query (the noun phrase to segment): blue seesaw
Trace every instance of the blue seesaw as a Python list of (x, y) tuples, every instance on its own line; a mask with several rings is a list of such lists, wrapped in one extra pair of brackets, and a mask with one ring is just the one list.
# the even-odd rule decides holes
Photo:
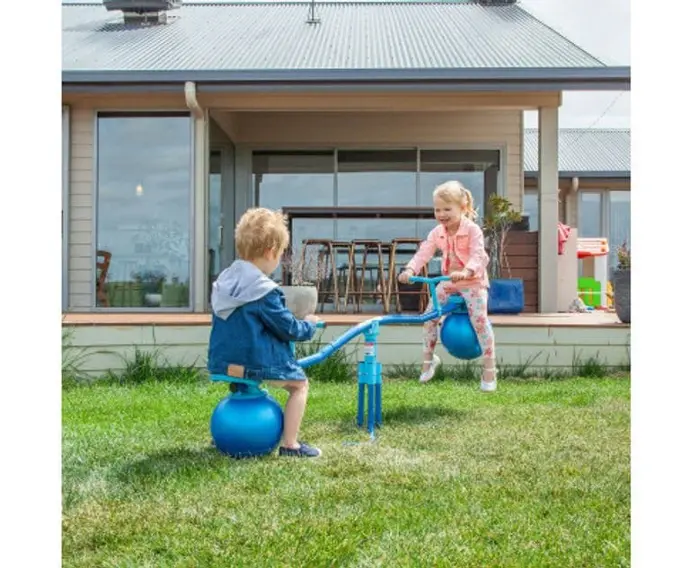
[[(440, 340), (449, 353), (457, 358), (467, 360), (479, 357), (482, 351), (476, 334), (470, 322), (465, 302), (460, 295), (452, 295), (444, 306), (439, 305), (435, 284), (450, 279), (445, 276), (433, 278), (411, 277), (409, 281), (429, 284), (433, 309), (427, 313), (419, 315), (389, 315), (374, 317), (353, 327), (316, 353), (298, 360), (300, 367), (307, 368), (324, 361), (358, 335), (364, 335), (364, 358), (358, 364), (358, 384), (357, 425), (362, 428), (366, 418), (368, 434), (374, 439), (375, 427), (382, 425), (382, 366), (377, 357), (377, 343), (381, 325), (420, 324), (440, 317), (444, 318), (441, 327)], [(265, 455), (274, 451), (280, 441), (283, 427), (283, 413), (279, 404), (260, 385), (260, 381), (223, 375), (211, 375), (210, 379), (215, 382), (235, 383), (239, 388), (219, 402), (212, 415), (210, 423), (211, 434), (218, 450), (233, 457), (249, 457)], [(321, 321), (317, 326), (322, 328), (326, 325)]]

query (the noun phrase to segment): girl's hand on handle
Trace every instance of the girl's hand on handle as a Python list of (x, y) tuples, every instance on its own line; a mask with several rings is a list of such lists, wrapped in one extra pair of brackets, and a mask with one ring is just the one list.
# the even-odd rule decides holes
[(455, 271), (450, 274), (450, 278), (452, 282), (456, 282), (464, 280), (470, 278), (470, 274), (468, 270), (464, 269), (460, 271)]
[(409, 283), (410, 277), (413, 276), (413, 272), (409, 269), (405, 269), (402, 273), (399, 274), (398, 279), (399, 282), (405, 284)]

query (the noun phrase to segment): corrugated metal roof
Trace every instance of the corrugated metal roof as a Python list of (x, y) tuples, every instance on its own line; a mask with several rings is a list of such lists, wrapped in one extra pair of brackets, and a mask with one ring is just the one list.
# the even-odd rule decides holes
[[(630, 129), (587, 129), (569, 128), (559, 130), (559, 171), (561, 175), (568, 174), (576, 174), (582, 177), (590, 176), (594, 177), (629, 176), (631, 171), (630, 150)], [(524, 169), (527, 174), (533, 174), (538, 171), (538, 129), (526, 129), (524, 137)]]
[(171, 11), (175, 21), (164, 25), (137, 26), (125, 25), (120, 12), (108, 12), (102, 4), (79, 5), (66, 3), (62, 9), (63, 71), (283, 70), (348, 69), (417, 69), (470, 68), (481, 69), (606, 67), (601, 62), (516, 5), (490, 7), (472, 2), (380, 2), (318, 3), (315, 10), (322, 23), (315, 25), (306, 24), (309, 8), (306, 3), (274, 3), (184, 4), (181, 9)]

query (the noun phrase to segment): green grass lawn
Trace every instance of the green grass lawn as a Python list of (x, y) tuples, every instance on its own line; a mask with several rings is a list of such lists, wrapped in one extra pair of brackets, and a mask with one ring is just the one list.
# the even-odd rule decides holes
[[(302, 438), (321, 447), (325, 455), (313, 461), (273, 457), (239, 461), (225, 458), (209, 447), (208, 419), (216, 403), (227, 391), (221, 385), (152, 383), (131, 387), (109, 385), (72, 388), (63, 392), (63, 563), (71, 567), (399, 567), (603, 567), (630, 566), (630, 380), (626, 378), (501, 381), (497, 394), (483, 394), (474, 382), (438, 381), (422, 386), (413, 381), (390, 381), (383, 385), (384, 425), (375, 443), (355, 427), (356, 385), (313, 383)], [(285, 393), (275, 392), (282, 404)]]

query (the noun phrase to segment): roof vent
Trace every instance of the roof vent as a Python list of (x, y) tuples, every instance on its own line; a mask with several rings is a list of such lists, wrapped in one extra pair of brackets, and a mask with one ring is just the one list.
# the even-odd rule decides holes
[(309, 9), (308, 17), (306, 21), (308, 24), (313, 25), (320, 24), (321, 21), (319, 17), (316, 16), (316, 8), (315, 4), (316, 4), (315, 0), (311, 0), (310, 4)]
[(168, 11), (178, 9), (182, 6), (182, 0), (103, 0), (103, 3), (108, 11), (122, 11), (124, 17), (125, 23), (167, 23), (169, 16)]

